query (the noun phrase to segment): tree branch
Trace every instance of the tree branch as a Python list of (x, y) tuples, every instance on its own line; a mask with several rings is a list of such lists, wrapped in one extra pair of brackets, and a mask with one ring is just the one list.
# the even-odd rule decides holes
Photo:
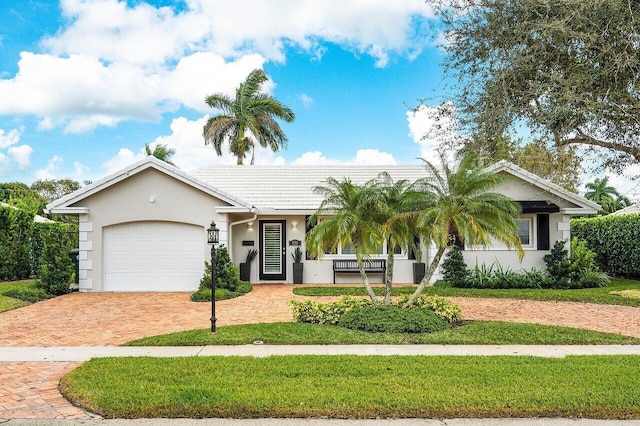
[(586, 134), (581, 130), (577, 128), (578, 137), (571, 138), (563, 140), (556, 139), (556, 146), (561, 147), (573, 144), (583, 144), (605, 148), (621, 152), (631, 155), (636, 161), (640, 162), (640, 148), (626, 145), (620, 143), (610, 142), (594, 138)]

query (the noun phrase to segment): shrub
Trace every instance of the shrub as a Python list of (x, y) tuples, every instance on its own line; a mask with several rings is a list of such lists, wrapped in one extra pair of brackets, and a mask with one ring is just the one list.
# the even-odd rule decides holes
[[(418, 308), (425, 309), (433, 312), (435, 315), (451, 324), (456, 323), (461, 321), (461, 309), (453, 303), (442, 297), (436, 296), (429, 296), (424, 294), (419, 296), (412, 306)], [(401, 295), (398, 301), (398, 305), (403, 306), (409, 299), (411, 295)]]
[(568, 256), (568, 252), (565, 246), (565, 241), (556, 241), (553, 247), (549, 253), (543, 257), (543, 259), (547, 266), (547, 272), (550, 277), (550, 285), (554, 288), (568, 288), (571, 280), (571, 263)]
[(62, 295), (70, 292), (70, 284), (74, 276), (75, 271), (71, 260), (66, 252), (62, 253), (59, 246), (52, 244), (46, 244), (40, 260), (40, 264), (39, 277), (36, 283), (38, 287), (43, 289), (47, 294), (54, 295)]
[(445, 256), (445, 260), (442, 262), (441, 269), (443, 272), (443, 280), (454, 287), (463, 287), (469, 277), (470, 273), (464, 260), (463, 254), (458, 246), (454, 246), (451, 250), (449, 250)]
[(30, 214), (18, 209), (2, 206), (0, 204), (0, 281), (6, 280), (9, 281), (30, 278), (32, 271), (30, 257), (30, 237), (33, 218)]
[(303, 301), (292, 300), (287, 303), (291, 308), (292, 314), (295, 322), (301, 322), (321, 324), (330, 324), (334, 325), (338, 323), (342, 315), (354, 308), (360, 307), (373, 306), (371, 300), (359, 298), (358, 299), (347, 296), (342, 296), (339, 301), (325, 303), (319, 302), (315, 302), (311, 300), (301, 300)]
[(384, 307), (378, 307), (369, 306), (365, 307), (356, 307), (343, 314), (337, 325), (351, 329), (372, 332), (401, 333), (429, 333), (443, 330), (447, 328), (447, 323), (430, 311), (418, 308), (412, 308), (404, 309), (396, 306)]
[(48, 299), (50, 297), (43, 289), (37, 288), (24, 287), (20, 287), (9, 290), (3, 293), (4, 296), (9, 297), (31, 303), (35, 303), (42, 300)]
[(571, 220), (571, 234), (584, 241), (589, 249), (596, 253), (595, 260), (600, 269), (614, 275), (640, 277), (640, 250), (637, 243), (640, 239), (640, 214), (633, 215), (619, 215), (577, 219)]
[[(238, 269), (236, 265), (231, 262), (227, 249), (223, 244), (215, 251), (216, 271), (216, 300), (222, 300), (234, 298), (244, 295), (252, 290), (252, 286), (249, 282), (240, 281)], [(205, 270), (203, 276), (200, 281), (200, 285), (198, 291), (191, 295), (191, 300), (195, 302), (200, 302), (211, 301), (211, 290), (212, 268), (210, 262), (205, 262)]]
[[(223, 244), (215, 251), (216, 271), (216, 288), (226, 289), (232, 292), (235, 292), (240, 282), (238, 269), (236, 265), (231, 262), (227, 249)], [(200, 282), (200, 289), (204, 288), (211, 289), (212, 268), (210, 263), (205, 261), (205, 271)]]

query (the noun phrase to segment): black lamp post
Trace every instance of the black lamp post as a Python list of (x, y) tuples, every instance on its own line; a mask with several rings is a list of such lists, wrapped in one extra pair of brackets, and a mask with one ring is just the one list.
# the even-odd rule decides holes
[(216, 226), (215, 222), (213, 220), (210, 226), (207, 230), (207, 240), (211, 247), (211, 258), (212, 280), (211, 307), (212, 311), (211, 322), (211, 333), (216, 331), (215, 301), (216, 275), (215, 245), (219, 243), (219, 230)]

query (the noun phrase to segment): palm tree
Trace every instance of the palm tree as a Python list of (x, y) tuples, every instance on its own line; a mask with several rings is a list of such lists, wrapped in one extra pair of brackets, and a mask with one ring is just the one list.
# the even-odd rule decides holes
[[(384, 241), (384, 237), (379, 222), (375, 215), (378, 210), (376, 204), (379, 200), (376, 195), (377, 189), (374, 184), (355, 185), (348, 178), (338, 182), (335, 178), (327, 178), (326, 185), (314, 187), (314, 192), (325, 197), (315, 214), (311, 216), (310, 221), (316, 224), (306, 236), (305, 241), (306, 246), (313, 256), (322, 257), (325, 253), (334, 251), (340, 246), (344, 247), (349, 246), (353, 248), (362, 281), (366, 290), (374, 305), (380, 305), (370, 285), (364, 266), (364, 261), (372, 253), (378, 252)], [(320, 216), (328, 216), (319, 222)]]
[(458, 169), (452, 170), (442, 157), (442, 171), (423, 158), (428, 176), (416, 182), (416, 187), (423, 191), (426, 198), (431, 200), (427, 208), (413, 213), (418, 228), (424, 239), (435, 245), (437, 250), (433, 259), (427, 270), (423, 279), (404, 307), (408, 307), (412, 305), (430, 280), (447, 248), (451, 247), (457, 237), (465, 244), (488, 246), (492, 239), (503, 242), (510, 248), (515, 247), (521, 261), (524, 254), (519, 238), (515, 217), (519, 212), (518, 204), (504, 195), (489, 191), (496, 187), (504, 178), (500, 175), (474, 167), (475, 161), (474, 155), (467, 155), (461, 159)]
[(407, 180), (401, 180), (394, 182), (391, 176), (386, 172), (381, 172), (375, 182), (379, 190), (376, 194), (379, 198), (377, 217), (387, 242), (387, 269), (385, 279), (385, 289), (384, 304), (388, 307), (391, 303), (391, 292), (393, 280), (395, 247), (413, 248), (414, 240), (415, 225), (409, 216), (401, 216), (405, 212), (414, 211), (425, 206), (426, 200), (423, 193), (414, 190), (412, 183)]
[(233, 99), (222, 93), (217, 93), (209, 96), (204, 100), (211, 108), (218, 109), (223, 113), (208, 119), (203, 130), (206, 145), (212, 144), (218, 156), (222, 155), (221, 149), (224, 142), (229, 139), (230, 150), (237, 158), (237, 164), (243, 164), (243, 160), (248, 152), (252, 153), (251, 165), (254, 161), (255, 145), (254, 137), (262, 147), (270, 148), (274, 153), (286, 146), (287, 137), (273, 117), (292, 123), (295, 117), (293, 112), (273, 97), (260, 92), (262, 85), (269, 79), (262, 69), (256, 69), (249, 74), (245, 81), (240, 84)]
[(160, 144), (156, 145), (153, 151), (150, 150), (149, 144), (145, 144), (145, 151), (148, 156), (152, 156), (173, 166), (175, 166), (171, 159), (176, 152), (176, 149), (168, 148), (167, 145)]
[(585, 198), (589, 199), (589, 200), (602, 205), (606, 197), (609, 200), (614, 200), (620, 196), (616, 188), (608, 185), (608, 176), (603, 178), (595, 178), (593, 182), (588, 182), (585, 186), (588, 190), (585, 194)]

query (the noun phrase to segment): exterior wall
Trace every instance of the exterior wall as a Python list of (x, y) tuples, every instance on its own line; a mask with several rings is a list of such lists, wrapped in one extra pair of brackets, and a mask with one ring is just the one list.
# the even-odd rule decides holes
[(201, 226), (204, 258), (209, 259), (211, 250), (206, 241), (206, 229), (214, 219), (220, 231), (221, 243), (227, 243), (227, 216), (216, 213), (216, 206), (221, 206), (226, 204), (195, 188), (154, 169), (147, 169), (95, 194), (84, 199), (72, 207), (89, 207), (89, 214), (80, 214), (80, 254), (79, 289), (84, 292), (96, 292), (103, 291), (103, 228), (110, 225), (140, 221), (164, 221), (191, 224)]

